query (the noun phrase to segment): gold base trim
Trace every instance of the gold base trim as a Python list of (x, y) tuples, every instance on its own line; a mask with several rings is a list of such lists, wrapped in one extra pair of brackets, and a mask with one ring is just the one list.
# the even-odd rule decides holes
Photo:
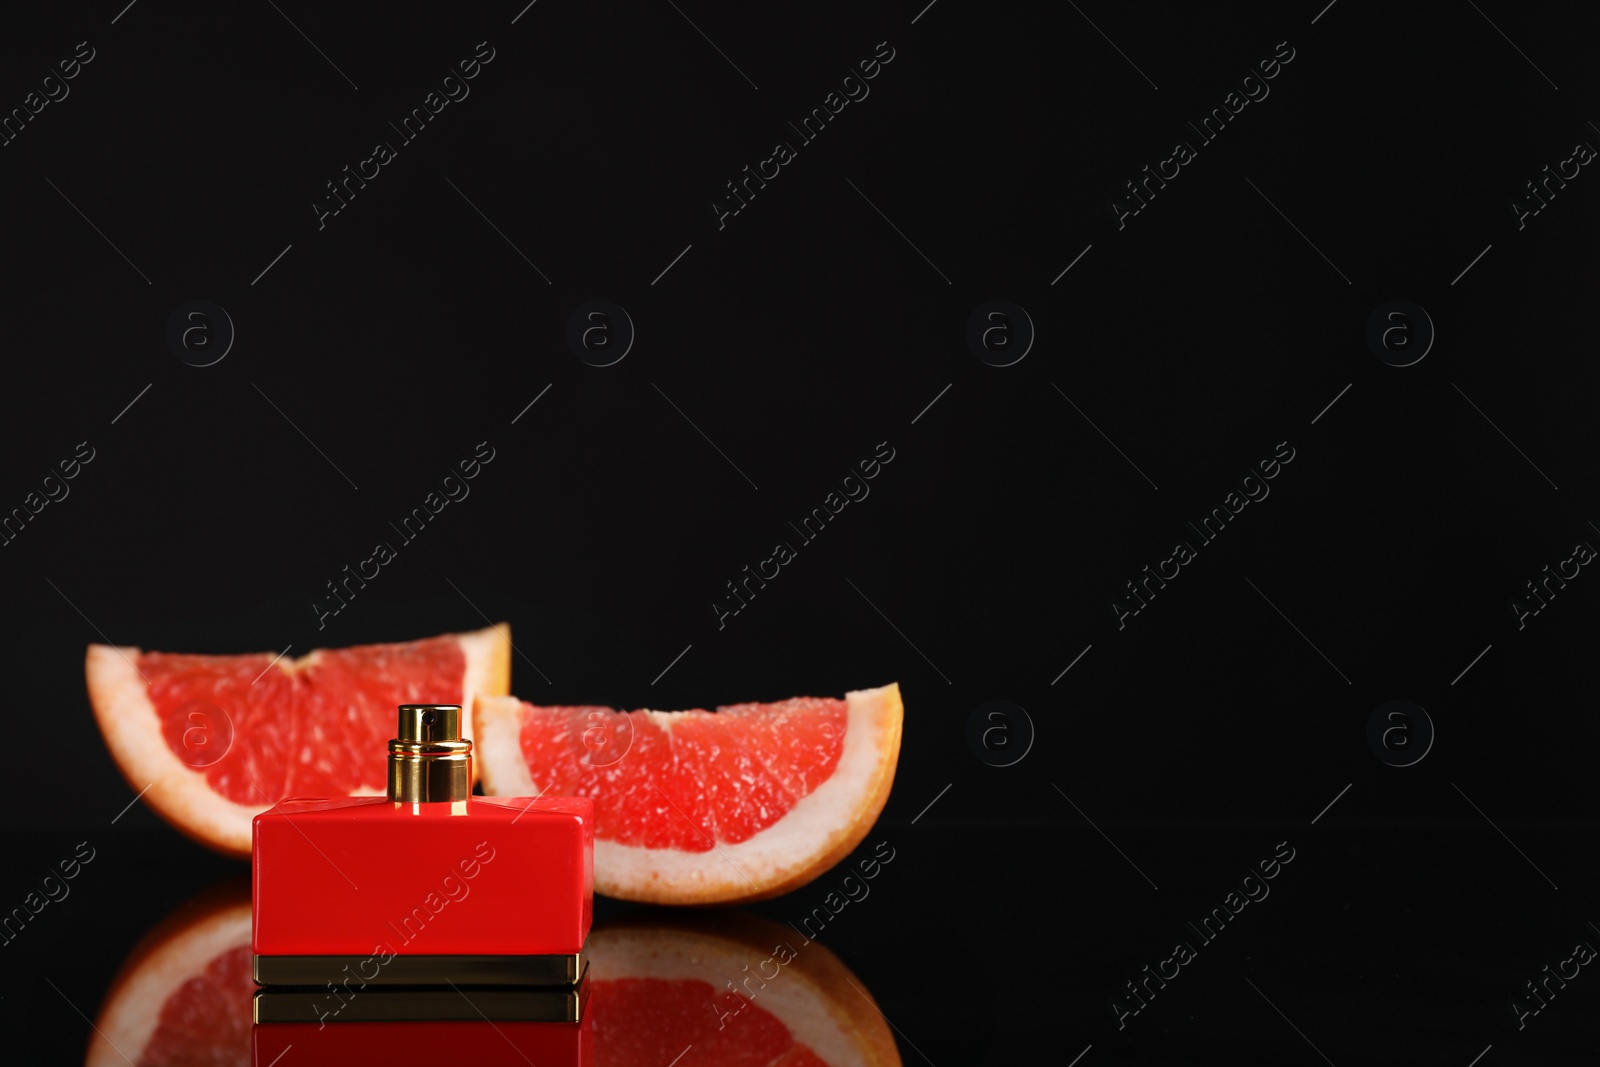
[(342, 1001), (325, 990), (276, 988), (257, 989), (253, 999), (253, 1022), (260, 1024), (392, 1022), (401, 1021), (580, 1022), (587, 1005), (590, 989), (586, 974), (572, 987), (404, 987), (358, 989)]
[(253, 956), (253, 973), (256, 984), (269, 987), (305, 987), (326, 990), (330, 985), (347, 995), (376, 987), (405, 986), (470, 986), (568, 987), (578, 984), (587, 963), (582, 949), (574, 954), (508, 955), (396, 955), (380, 965), (369, 955), (339, 955)]

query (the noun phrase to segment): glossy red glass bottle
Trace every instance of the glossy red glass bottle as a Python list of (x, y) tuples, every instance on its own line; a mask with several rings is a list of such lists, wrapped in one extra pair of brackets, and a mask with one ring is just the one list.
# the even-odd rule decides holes
[(330, 1014), (367, 985), (574, 985), (584, 976), (582, 952), (592, 919), (593, 805), (585, 798), (495, 798), (471, 796), (471, 741), (461, 738), (459, 705), (402, 705), (397, 738), (389, 743), (388, 796), (330, 799), (287, 799), (255, 818), (253, 841), (253, 946), (255, 979), (260, 985), (328, 988)]

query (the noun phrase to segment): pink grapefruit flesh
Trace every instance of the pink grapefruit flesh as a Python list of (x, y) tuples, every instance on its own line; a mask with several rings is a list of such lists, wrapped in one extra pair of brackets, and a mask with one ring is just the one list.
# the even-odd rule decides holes
[(137, 648), (90, 645), (86, 660), (87, 685), (97, 721), (113, 758), (133, 789), (170, 824), (209, 847), (240, 857), (250, 855), (252, 817), (290, 795), (327, 798), (384, 793), (386, 744), (395, 730), (395, 708), (401, 703), (460, 703), (470, 712), (474, 696), (504, 694), (509, 688), (509, 628), (503, 624), (483, 630), (409, 642), (313, 651), (295, 660), (270, 653), (219, 656), (145, 652)]
[(540, 707), (509, 697), (480, 699), (473, 713), (484, 786), (490, 795), (571, 795), (592, 797), (596, 804), (595, 876), (597, 892), (618, 898), (656, 903), (701, 904), (753, 901), (775, 896), (807, 883), (847, 855), (869, 831), (887, 799), (898, 760), (903, 709), (897, 684), (832, 698), (798, 697), (774, 703), (745, 703), (709, 710), (621, 712), (589, 706)]

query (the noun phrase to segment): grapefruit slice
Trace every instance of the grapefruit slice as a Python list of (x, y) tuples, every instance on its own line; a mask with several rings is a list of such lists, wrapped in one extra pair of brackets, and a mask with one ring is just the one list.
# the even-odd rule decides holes
[(115, 761), (131, 786), (170, 824), (205, 845), (243, 859), (250, 855), (253, 816), (291, 795), (330, 798), (386, 792), (386, 742), (394, 735), (396, 706), (405, 703), (460, 703), (469, 710), (475, 695), (502, 695), (509, 690), (509, 627), (504, 623), (488, 629), (409, 642), (313, 651), (295, 660), (269, 653), (215, 656), (143, 652), (139, 648), (90, 645), (86, 660), (87, 686), (97, 722)]
[(595, 1067), (634, 1067), (675, 1063), (677, 1067), (735, 1064), (798, 1067), (899, 1067), (901, 1060), (888, 1025), (860, 981), (824, 945), (806, 940), (789, 927), (741, 913), (727, 913), (681, 921), (596, 927), (589, 940), (591, 998), (587, 1009), (595, 1031)]
[(251, 908), (249, 879), (240, 879), (206, 892), (181, 907), (142, 939), (114, 979), (90, 1036), (86, 1067), (124, 1067), (131, 1062), (147, 1067), (200, 1063), (249, 1065), (250, 1061), (251, 997), (255, 988), (251, 972)]
[(776, 896), (808, 883), (849, 854), (869, 831), (888, 797), (898, 759), (904, 710), (897, 684), (849, 693), (842, 699), (799, 697), (771, 704), (749, 703), (706, 710), (621, 712), (599, 707), (540, 707), (509, 697), (480, 698), (474, 712), (484, 789), (491, 795), (522, 796), (552, 794), (592, 797), (596, 812), (594, 863), (596, 891), (616, 898), (662, 904), (704, 904), (754, 901)]

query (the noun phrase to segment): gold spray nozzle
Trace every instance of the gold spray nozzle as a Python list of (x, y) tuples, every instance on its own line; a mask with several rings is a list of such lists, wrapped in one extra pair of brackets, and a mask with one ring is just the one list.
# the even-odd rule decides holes
[(471, 741), (460, 736), (461, 705), (436, 705), (408, 704), (398, 706), (398, 736), (389, 742), (388, 796), (391, 801), (410, 803), (465, 801), (471, 792)]

